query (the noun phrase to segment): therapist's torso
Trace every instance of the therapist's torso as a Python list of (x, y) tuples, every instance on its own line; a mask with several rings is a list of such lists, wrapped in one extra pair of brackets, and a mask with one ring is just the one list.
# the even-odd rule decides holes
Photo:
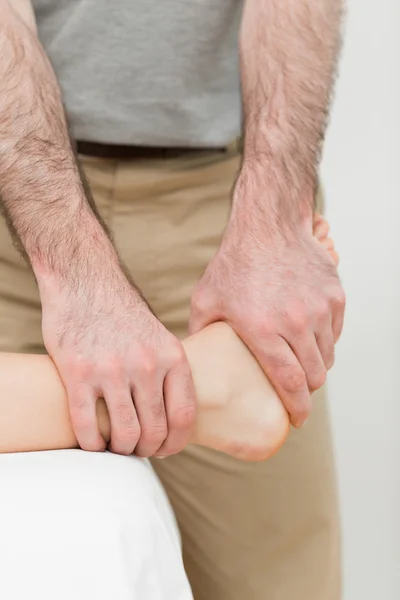
[(238, 61), (238, 34), (242, 5), (240, 0), (33, 0), (40, 38), (57, 74), (75, 139), (107, 143), (166, 146), (218, 147), (226, 144), (240, 134), (241, 108)]

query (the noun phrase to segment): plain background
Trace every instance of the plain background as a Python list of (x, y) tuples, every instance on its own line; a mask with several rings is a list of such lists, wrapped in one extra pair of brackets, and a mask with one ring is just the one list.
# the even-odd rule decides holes
[(399, 117), (400, 43), (398, 39), (400, 12), (398, 0), (349, 0), (345, 39), (332, 115), (324, 152), (322, 174), (327, 200), (328, 214), (342, 261), (340, 271), (348, 299), (347, 317), (343, 336), (337, 348), (336, 365), (330, 377), (330, 398), (336, 447), (343, 522), (344, 557), (344, 600), (398, 600), (400, 596), (400, 448), (398, 420), (400, 413), (400, 244), (399, 147), (400, 121)]

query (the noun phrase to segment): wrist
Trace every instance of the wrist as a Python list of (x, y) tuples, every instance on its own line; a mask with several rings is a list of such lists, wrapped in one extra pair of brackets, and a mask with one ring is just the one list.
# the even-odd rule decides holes
[(293, 234), (303, 230), (312, 230), (312, 224), (314, 200), (314, 185), (299, 181), (294, 175), (290, 176), (287, 169), (277, 163), (276, 158), (272, 159), (267, 153), (246, 154), (243, 160), (242, 167), (234, 188), (231, 216), (231, 221), (239, 221), (252, 227), (257, 226), (267, 233)]
[(36, 238), (38, 242), (34, 248), (27, 248), (27, 253), (40, 288), (62, 288), (67, 284), (77, 284), (84, 279), (92, 279), (100, 278), (107, 268), (115, 270), (120, 269), (118, 255), (106, 232), (89, 207), (86, 202), (77, 209), (70, 212), (61, 224), (59, 221), (47, 224), (46, 231)]

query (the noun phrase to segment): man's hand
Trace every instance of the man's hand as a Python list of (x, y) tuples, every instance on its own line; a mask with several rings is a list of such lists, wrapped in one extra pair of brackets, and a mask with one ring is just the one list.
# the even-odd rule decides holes
[(105, 397), (111, 421), (111, 450), (128, 455), (135, 450), (139, 456), (167, 455), (179, 452), (188, 442), (195, 415), (195, 395), (190, 369), (180, 342), (165, 329), (152, 313), (133, 284), (123, 272), (115, 249), (82, 178), (70, 142), (58, 85), (50, 64), (36, 36), (33, 17), (28, 1), (18, 0), (18, 4), (0, 1), (0, 204), (16, 243), (31, 264), (39, 286), (43, 310), (43, 334), (46, 347), (57, 367), (67, 390), (73, 427), (81, 448), (98, 451), (105, 446), (98, 429), (96, 413), (96, 398)]
[(195, 416), (195, 393), (189, 365), (181, 344), (156, 318), (138, 293), (118, 268), (112, 269), (112, 263), (104, 261), (95, 274), (96, 257), (92, 257), (89, 268), (76, 286), (57, 286), (44, 279), (39, 282), (43, 309), (43, 330), (45, 345), (56, 365), (67, 391), (73, 428), (81, 448), (94, 451), (104, 449), (104, 441), (100, 435), (96, 415), (96, 400), (102, 396), (106, 401), (111, 421), (111, 450), (121, 454), (130, 454), (135, 451), (140, 457), (165, 456), (179, 452), (188, 443)]
[(336, 271), (327, 251), (312, 237), (312, 210), (319, 158), (325, 130), (333, 79), (340, 43), (340, 28), (343, 0), (245, 0), (240, 35), (240, 56), (244, 127), (243, 164), (234, 192), (232, 214), (220, 249), (208, 267), (192, 298), (191, 331), (195, 331), (216, 320), (226, 320), (252, 351), (282, 398), (295, 426), (302, 426), (310, 410), (310, 392), (321, 386), (334, 359), (334, 347), (342, 328), (345, 299)]
[[(326, 249), (312, 236), (312, 221), (304, 222), (296, 231), (269, 227), (268, 223), (248, 197), (246, 202), (237, 198), (236, 206), (246, 204), (247, 210), (234, 210), (220, 249), (209, 265), (192, 298), (191, 333), (201, 329), (213, 321), (223, 320), (229, 323), (254, 354), (281, 397), (294, 425), (301, 426), (309, 414), (311, 406), (310, 392), (322, 386), (334, 360), (334, 344), (338, 339), (342, 330), (345, 298), (337, 273)], [(240, 177), (235, 192), (244, 195), (254, 193), (254, 185), (244, 185)], [(258, 204), (267, 203), (266, 199), (260, 198)]]

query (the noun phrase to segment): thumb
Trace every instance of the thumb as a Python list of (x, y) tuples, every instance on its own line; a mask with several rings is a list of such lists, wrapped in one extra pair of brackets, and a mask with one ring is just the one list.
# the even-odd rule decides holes
[(189, 335), (192, 335), (202, 330), (214, 320), (212, 319), (207, 319), (205, 314), (200, 312), (195, 308), (191, 307), (188, 327)]
[(189, 325), (188, 327), (190, 336), (200, 331), (213, 322), (217, 321), (218, 319), (214, 313), (216, 312), (211, 308), (206, 310), (204, 303), (199, 300), (197, 296), (192, 296), (192, 299), (190, 308)]

